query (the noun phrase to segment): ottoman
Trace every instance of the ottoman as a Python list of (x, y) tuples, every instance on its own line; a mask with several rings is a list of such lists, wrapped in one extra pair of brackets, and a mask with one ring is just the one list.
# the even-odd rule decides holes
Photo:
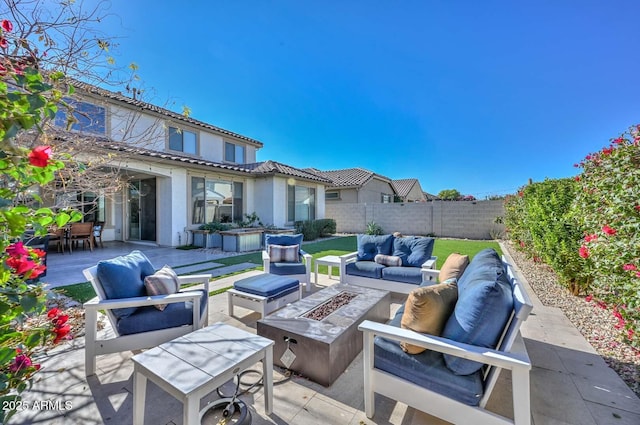
[(300, 299), (302, 294), (302, 287), (304, 283), (300, 284), (299, 280), (285, 276), (265, 273), (238, 280), (234, 284), (234, 288), (227, 291), (228, 297), (228, 307), (230, 316), (234, 316), (234, 306), (240, 306), (257, 312), (261, 314), (261, 318), (274, 311)]

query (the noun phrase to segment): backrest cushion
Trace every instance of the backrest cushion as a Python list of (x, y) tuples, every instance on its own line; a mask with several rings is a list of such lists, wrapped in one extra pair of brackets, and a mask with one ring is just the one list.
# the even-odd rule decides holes
[[(410, 292), (405, 303), (405, 307), (401, 322), (401, 327), (422, 333), (425, 333), (436, 336), (440, 336), (447, 320), (453, 311), (458, 297), (457, 285), (454, 283), (442, 283), (442, 284), (420, 287), (415, 289)], [(426, 350), (425, 348), (407, 343), (403, 341), (400, 344), (403, 350), (410, 354), (419, 354)]]
[[(144, 287), (145, 285), (147, 295), (151, 296), (160, 295), (165, 295), (177, 293), (179, 289), (178, 277), (174, 270), (166, 264), (165, 266), (151, 275), (144, 277)], [(158, 304), (154, 306), (162, 312), (166, 307), (167, 304)]]
[(416, 237), (412, 238), (408, 237), (402, 238), (395, 238), (393, 242), (393, 255), (402, 258), (402, 266), (422, 267), (420, 266), (431, 257), (433, 251), (434, 239), (429, 237)]
[(391, 266), (400, 267), (402, 264), (402, 259), (399, 257), (381, 254), (377, 254), (374, 258), (374, 261), (379, 264), (387, 266)]
[[(141, 251), (135, 250), (129, 254), (111, 259), (98, 262), (97, 267), (97, 275), (99, 282), (102, 286), (107, 299), (116, 299), (146, 296), (146, 290), (144, 286), (144, 278), (154, 273), (155, 269), (149, 260)], [(133, 307), (131, 308), (116, 309), (112, 311), (116, 317), (126, 317), (134, 312), (137, 308)]]
[(296, 245), (301, 246), (303, 239), (303, 234), (288, 235), (286, 234), (265, 234), (265, 246), (268, 246), (272, 244), (276, 245), (287, 246)]
[(374, 261), (375, 255), (379, 254), (388, 255), (392, 254), (393, 243), (394, 237), (391, 235), (371, 235), (357, 234), (357, 261)]
[[(476, 255), (461, 277), (464, 281), (464, 287), (458, 281), (458, 299), (453, 313), (449, 318), (442, 333), (442, 337), (469, 344), (489, 348), (495, 348), (513, 311), (513, 298), (512, 287), (505, 270), (496, 252), (486, 253), (480, 256)], [(445, 354), (444, 359), (448, 368), (457, 375), (468, 375), (474, 373), (482, 367), (480, 363)]]
[(469, 263), (469, 259), (468, 255), (462, 255), (458, 253), (453, 253), (448, 256), (440, 270), (439, 277), (438, 276), (439, 282), (444, 282), (451, 279), (455, 279), (458, 280), (463, 273), (467, 267)]
[(293, 245), (287, 246), (271, 244), (267, 248), (270, 261), (276, 263), (280, 262), (297, 263), (299, 262), (299, 245)]

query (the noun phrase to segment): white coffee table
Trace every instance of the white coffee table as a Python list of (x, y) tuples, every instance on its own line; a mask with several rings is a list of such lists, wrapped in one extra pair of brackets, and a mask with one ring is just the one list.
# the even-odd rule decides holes
[(318, 283), (318, 269), (319, 265), (328, 265), (328, 273), (329, 279), (332, 279), (332, 267), (337, 266), (335, 267), (340, 267), (341, 262), (339, 256), (332, 255), (328, 255), (315, 260), (315, 280), (316, 286)]
[(273, 341), (249, 332), (221, 323), (216, 323), (148, 350), (133, 357), (134, 366), (133, 423), (139, 425), (144, 424), (144, 414), (147, 378), (151, 380), (161, 388), (182, 402), (184, 406), (183, 421), (185, 425), (200, 424), (200, 399), (207, 395), (242, 371), (262, 360), (265, 407), (265, 412), (268, 416), (272, 412), (273, 396)]

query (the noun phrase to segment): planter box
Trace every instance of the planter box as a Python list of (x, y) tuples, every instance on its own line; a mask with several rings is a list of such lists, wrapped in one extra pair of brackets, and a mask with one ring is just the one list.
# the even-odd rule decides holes
[(219, 232), (215, 232), (211, 233), (205, 230), (192, 230), (193, 236), (193, 245), (196, 246), (206, 248), (222, 248), (222, 237)]
[(261, 229), (235, 229), (237, 230), (232, 230), (220, 232), (222, 239), (222, 247), (223, 251), (240, 252), (260, 250), (262, 248), (263, 230)]

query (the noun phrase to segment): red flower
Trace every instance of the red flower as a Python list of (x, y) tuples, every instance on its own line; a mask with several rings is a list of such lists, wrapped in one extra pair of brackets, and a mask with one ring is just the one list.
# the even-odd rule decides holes
[(636, 277), (640, 278), (640, 271), (636, 273)]
[(602, 153), (602, 154), (606, 156), (607, 155), (611, 155), (609, 154), (613, 153), (614, 148), (612, 147), (608, 147), (610, 148), (603, 148)]
[(46, 253), (46, 252), (40, 249), (36, 248), (33, 248), (31, 252), (36, 255), (40, 258), (41, 258), (45, 257)]
[(51, 153), (51, 147), (47, 146), (38, 146), (31, 151), (28, 155), (30, 164), (34, 166), (41, 167), (45, 167), (48, 163)]
[(36, 275), (37, 276), (32, 276), (32, 272), (36, 268), (36, 264), (31, 260), (24, 257), (10, 257), (6, 262), (9, 267), (13, 268), (16, 273), (22, 275), (26, 277), (37, 277), (41, 272)]
[(593, 295), (589, 295), (585, 297), (585, 301), (587, 302), (591, 302), (593, 298)]
[(628, 339), (633, 339), (634, 333), (635, 333), (633, 329), (629, 329), (627, 335), (628, 335)]
[(579, 182), (580, 180), (580, 176), (576, 176), (574, 179), (576, 179), (574, 180)]
[(53, 319), (57, 317), (60, 313), (61, 311), (57, 308), (53, 308), (49, 310), (47, 314), (48, 318)]
[(581, 246), (579, 250), (579, 255), (583, 258), (588, 258), (590, 254), (588, 248), (584, 246)]
[(601, 301), (597, 301), (597, 306), (602, 309), (606, 309), (607, 307), (606, 303)]
[(68, 315), (58, 315), (53, 321), (56, 327), (62, 327), (67, 321), (69, 317)]
[(54, 334), (55, 332), (56, 336), (53, 343), (57, 343), (67, 336), (71, 329), (69, 325), (63, 325), (65, 326), (57, 327), (54, 330)]
[(627, 264), (623, 265), (623, 270), (628, 271), (638, 270), (637, 269), (637, 267), (633, 264)]
[(29, 254), (29, 251), (25, 248), (23, 242), (19, 241), (10, 245), (6, 248), (6, 251), (10, 256), (15, 257), (25, 256)]
[(15, 373), (19, 371), (29, 367), (32, 366), (32, 362), (30, 358), (27, 356), (22, 354), (18, 354), (14, 359), (12, 363), (9, 366), (9, 370), (13, 373)]
[(607, 225), (605, 225), (602, 227), (602, 231), (608, 235), (614, 236), (617, 232), (616, 230)]
[(586, 235), (584, 238), (585, 242), (591, 242), (597, 239), (599, 237), (595, 234), (590, 234), (592, 235)]
[(9, 48), (8, 47), (8, 43), (6, 39), (0, 37), (0, 48), (5, 49)]
[(634, 209), (637, 211), (640, 211), (640, 205), (636, 205), (635, 207), (634, 205)]
[(614, 144), (618, 144), (619, 145), (624, 144), (624, 139), (621, 137), (618, 138), (613, 141)]
[(2, 19), (1, 25), (2, 29), (6, 32), (10, 32), (13, 30), (13, 26), (10, 20), (4, 19), (3, 21)]

